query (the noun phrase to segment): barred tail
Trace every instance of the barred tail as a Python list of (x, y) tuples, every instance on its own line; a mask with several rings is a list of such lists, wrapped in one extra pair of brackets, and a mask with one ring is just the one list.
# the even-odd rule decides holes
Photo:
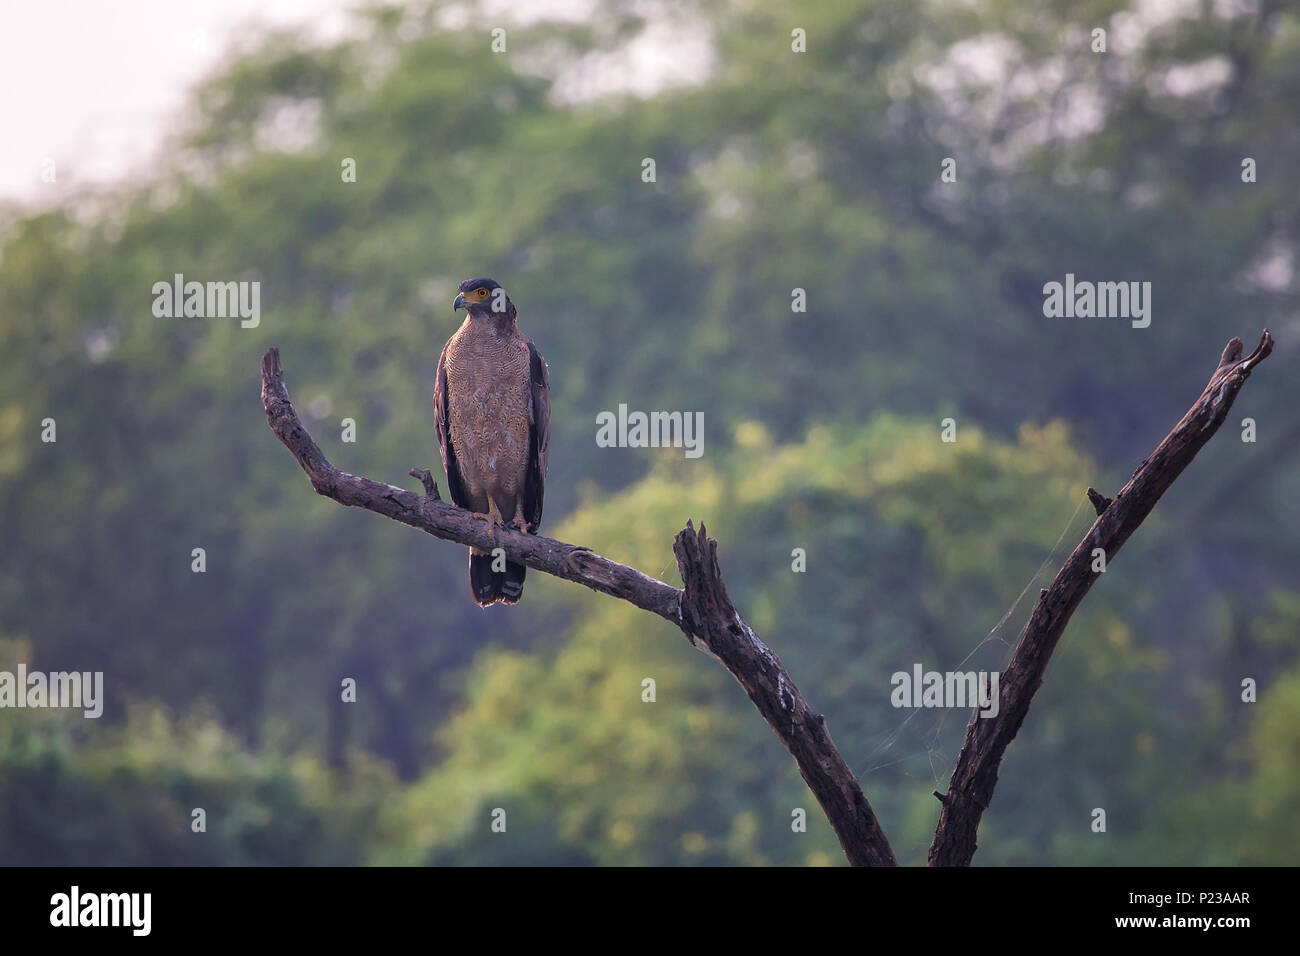
[(526, 571), (525, 565), (507, 561), (505, 571), (501, 576), (500, 590), (501, 602), (507, 604), (517, 604), (521, 597)]
[(471, 550), (469, 562), (469, 576), (472, 596), (479, 606), (488, 607), (495, 603), (516, 604), (521, 598), (526, 569), (524, 565), (507, 561), (504, 572), (493, 571), (492, 566), (495, 559), (489, 554), (481, 554)]
[(489, 554), (479, 554), (471, 551), (469, 561), (469, 578), (473, 600), (481, 607), (488, 607), (501, 599), (501, 584), (505, 575), (492, 571), (493, 557)]

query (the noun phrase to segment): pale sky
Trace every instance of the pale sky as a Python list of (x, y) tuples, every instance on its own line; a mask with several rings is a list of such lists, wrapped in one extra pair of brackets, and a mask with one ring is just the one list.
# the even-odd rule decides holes
[[(80, 187), (147, 172), (169, 120), (179, 115), (187, 94), (195, 82), (222, 65), (223, 54), (255, 25), (299, 26), (309, 35), (327, 38), (343, 34), (353, 0), (0, 0), (0, 153), (0, 199), (45, 205)], [(45, 160), (55, 160), (55, 184), (46, 184), (40, 177)]]
[[(0, 202), (17, 201), (30, 208), (51, 205), (95, 185), (148, 176), (157, 166), (159, 147), (197, 82), (227, 65), (233, 49), (245, 45), (263, 27), (295, 28), (306, 37), (327, 42), (347, 35), (351, 11), (365, 0), (0, 0)], [(706, 23), (684, 21), (679, 7), (675, 19), (658, 18), (624, 49), (602, 53), (574, 65), (555, 90), (566, 99), (580, 99), (620, 89), (646, 96), (663, 87), (702, 78), (710, 68), (711, 46)], [(585, 20), (600, 8), (600, 0), (478, 0), (477, 7), (516, 22), (548, 17)], [(1200, 0), (1137, 0), (1133, 11), (1114, 18), (1117, 47), (1126, 33), (1141, 32), (1157, 21), (1195, 14)], [(44, 182), (41, 173), (51, 159), (55, 165), (55, 183)]]

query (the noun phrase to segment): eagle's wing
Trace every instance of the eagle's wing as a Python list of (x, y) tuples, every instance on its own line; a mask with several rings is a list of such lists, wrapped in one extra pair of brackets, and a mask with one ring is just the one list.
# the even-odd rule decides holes
[(548, 459), (550, 406), (549, 397), (549, 378), (547, 365), (532, 341), (528, 339), (530, 380), (530, 432), (528, 464), (524, 488), (524, 511), (529, 531), (535, 534), (540, 526), (542, 516)]
[(447, 347), (443, 348), (437, 367), (434, 398), (435, 426), (442, 459), (447, 476), (449, 494), (454, 504), (462, 508), (472, 509), (472, 503), (464, 488), (459, 466), (450, 437), (448, 386), (446, 371), (446, 361)]

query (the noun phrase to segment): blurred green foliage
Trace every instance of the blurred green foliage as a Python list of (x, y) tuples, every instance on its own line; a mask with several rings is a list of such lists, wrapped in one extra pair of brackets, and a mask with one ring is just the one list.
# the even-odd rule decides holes
[[(642, 4), (603, 4), (586, 23), (511, 23), (508, 55), (491, 55), (487, 20), (436, 5), (373, 8), (347, 40), (326, 48), (272, 34), (197, 92), (161, 175), (78, 206), (0, 218), (0, 637), (0, 665), (105, 671), (105, 718), (0, 711), (0, 861), (27, 863), (841, 863), (834, 838), (784, 751), (728, 676), (657, 618), (534, 573), (521, 609), (480, 612), (466, 595), (464, 551), (319, 499), (268, 431), (257, 399), (259, 356), (277, 344), (299, 412), (337, 466), (396, 484), (437, 460), (429, 403), (437, 355), (458, 321), (449, 304), (458, 279), (490, 274), (505, 284), (551, 368), (553, 450), (544, 530), (673, 581), (672, 537), (690, 516), (716, 534), (731, 596), (823, 713), (904, 861), (922, 862), (965, 719), (893, 710), (887, 680), (896, 669), (999, 669), (1036, 595), (1087, 525), (1086, 486), (1112, 493), (1198, 394), (1227, 338), (1273, 328), (1279, 349), (1244, 391), (1229, 421), (1114, 564), (1069, 629), (1007, 763), (980, 835), (979, 863), (1296, 863), (1300, 481), (1294, 249), (1300, 214), (1300, 150), (1289, 105), (1300, 101), (1300, 20), (1291, 9), (1190, 5), (1156, 17), (1144, 5), (838, 0), (805, 8), (759, 1), (654, 10), (710, 45), (712, 60), (652, 94), (584, 95), (574, 76), (620, 77), (619, 51), (644, 28)], [(1041, 285), (1065, 276), (1153, 282), (1153, 323), (1043, 319)], [(706, 455), (597, 448), (594, 416), (618, 407), (704, 411)], [(174, 276), (262, 282), (262, 321), (154, 318), (151, 287)], [(1109, 27), (1109, 53), (1089, 50), (1093, 26)], [(190, 809), (208, 808), (208, 833), (189, 833)], [(938, 442), (941, 417), (958, 420), (957, 444)], [(1258, 443), (1237, 441), (1243, 416), (1258, 421)], [(339, 704), (342, 678), (358, 680), (358, 703)], [(789, 53), (794, 26), (807, 30), (809, 54)], [(1240, 703), (1244, 677), (1259, 681), (1259, 704)], [(957, 183), (938, 182), (943, 158), (957, 158)], [(792, 808), (808, 810), (808, 834), (791, 833)], [(1094, 806), (1107, 809), (1108, 833), (1088, 830)], [(488, 830), (496, 807), (507, 811), (508, 836)], [(808, 573), (791, 573), (791, 549), (807, 550)], [(793, 288), (807, 290), (808, 313), (791, 313)], [(1258, 183), (1241, 182), (1242, 158), (1257, 161)], [(38, 440), (44, 418), (57, 420), (57, 443)], [(356, 444), (340, 441), (343, 417), (357, 421)]]

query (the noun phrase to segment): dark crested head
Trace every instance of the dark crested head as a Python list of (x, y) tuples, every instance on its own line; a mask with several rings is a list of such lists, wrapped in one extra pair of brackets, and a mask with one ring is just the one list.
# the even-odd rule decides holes
[(459, 292), (463, 293), (467, 293), (475, 291), (479, 289), (486, 289), (489, 293), (493, 290), (500, 288), (500, 284), (493, 279), (484, 277), (468, 279), (461, 282), (458, 288)]
[(514, 313), (514, 307), (504, 289), (492, 278), (475, 278), (462, 281), (459, 286), (459, 293), (454, 300), (452, 309), (457, 310), (463, 307), (471, 314), (476, 315), (502, 314), (507, 315)]

